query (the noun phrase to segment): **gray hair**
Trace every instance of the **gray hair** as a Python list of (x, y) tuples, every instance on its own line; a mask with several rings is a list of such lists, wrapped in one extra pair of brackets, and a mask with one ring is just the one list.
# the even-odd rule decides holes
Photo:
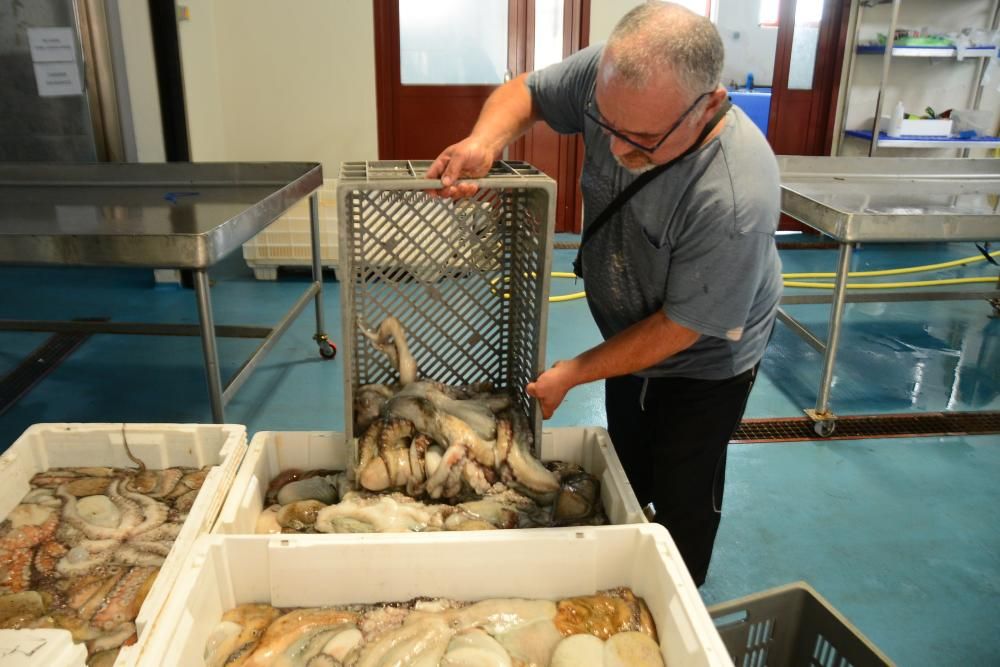
[(693, 96), (715, 89), (719, 85), (724, 57), (724, 49), (719, 33), (710, 20), (674, 3), (650, 0), (628, 12), (614, 28), (606, 44), (606, 52), (617, 76), (632, 85), (643, 86), (654, 73), (668, 69)]

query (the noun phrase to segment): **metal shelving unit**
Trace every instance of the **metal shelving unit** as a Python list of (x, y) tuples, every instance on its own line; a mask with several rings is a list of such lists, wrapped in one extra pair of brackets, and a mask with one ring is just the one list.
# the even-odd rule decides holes
[[(997, 48), (993, 46), (976, 46), (963, 49), (941, 46), (894, 46), (892, 52), (893, 57), (938, 58), (958, 58), (960, 51), (963, 58), (987, 58), (994, 57), (997, 53)], [(856, 53), (860, 55), (871, 54), (884, 55), (886, 48), (880, 45), (861, 45), (856, 48)]]
[[(959, 61), (959, 53), (963, 59), (975, 59), (976, 72), (973, 89), (970, 93), (968, 105), (970, 109), (978, 109), (981, 102), (985, 71), (988, 59), (997, 55), (997, 48), (993, 46), (976, 46), (960, 50), (953, 47), (907, 46), (895, 46), (895, 37), (902, 0), (862, 0), (858, 8), (854, 29), (854, 49), (851, 54), (846, 85), (847, 97), (840, 121), (839, 136), (859, 138), (868, 142), (869, 147), (868, 154), (874, 157), (879, 147), (908, 148), (936, 148), (963, 149), (965, 157), (972, 148), (992, 148), (1000, 146), (1000, 138), (987, 138), (968, 140), (953, 138), (907, 137), (893, 138), (879, 131), (880, 120), (887, 105), (885, 97), (893, 58), (923, 58)], [(859, 55), (882, 54), (882, 68), (872, 128), (865, 130), (847, 130), (845, 126), (851, 88)], [(858, 46), (859, 35), (865, 9), (884, 4), (892, 4), (885, 46)], [(992, 3), (990, 30), (997, 30), (1000, 25), (1000, 0)]]
[[(884, 132), (879, 132), (878, 147), (905, 148), (941, 148), (964, 149), (987, 149), (1000, 147), (1000, 138), (994, 137), (982, 137), (966, 139), (947, 137), (930, 137), (910, 136), (890, 137)], [(872, 130), (847, 130), (844, 135), (866, 140), (870, 142), (872, 138)]]

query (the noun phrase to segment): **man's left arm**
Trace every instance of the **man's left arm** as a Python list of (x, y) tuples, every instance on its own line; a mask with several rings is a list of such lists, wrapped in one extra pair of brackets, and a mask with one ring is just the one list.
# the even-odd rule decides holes
[(542, 373), (537, 380), (527, 386), (527, 393), (540, 401), (544, 418), (549, 418), (562, 402), (567, 392), (575, 386), (602, 379), (635, 373), (655, 365), (667, 358), (688, 348), (698, 340), (700, 334), (671, 320), (661, 310), (572, 359), (558, 362), (550, 369)]

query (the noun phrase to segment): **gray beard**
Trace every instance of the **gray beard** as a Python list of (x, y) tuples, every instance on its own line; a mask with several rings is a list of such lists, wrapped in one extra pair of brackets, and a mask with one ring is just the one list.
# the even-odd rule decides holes
[(618, 165), (626, 170), (633, 175), (640, 175), (656, 167), (656, 164), (648, 163), (640, 167), (633, 168), (625, 165), (618, 155), (613, 155), (614, 158)]

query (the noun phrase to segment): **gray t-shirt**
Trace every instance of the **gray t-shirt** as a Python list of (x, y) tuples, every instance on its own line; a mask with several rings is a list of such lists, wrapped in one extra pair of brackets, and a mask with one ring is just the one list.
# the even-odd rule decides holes
[[(779, 217), (780, 187), (776, 158), (763, 135), (743, 112), (735, 107), (727, 113), (722, 133), (641, 188), (588, 242), (582, 253), (588, 305), (605, 339), (662, 309), (668, 318), (702, 335), (691, 347), (638, 374), (646, 377), (677, 376), (701, 379), (726, 379), (750, 369), (761, 359), (770, 334), (782, 289), (781, 266), (774, 239)], [(636, 177), (616, 163), (610, 151), (609, 140), (598, 125), (583, 114), (595, 81), (602, 46), (597, 45), (583, 50), (559, 63), (531, 74), (526, 81), (535, 105), (548, 124), (561, 134), (583, 133), (586, 159), (581, 177), (585, 228)]]

